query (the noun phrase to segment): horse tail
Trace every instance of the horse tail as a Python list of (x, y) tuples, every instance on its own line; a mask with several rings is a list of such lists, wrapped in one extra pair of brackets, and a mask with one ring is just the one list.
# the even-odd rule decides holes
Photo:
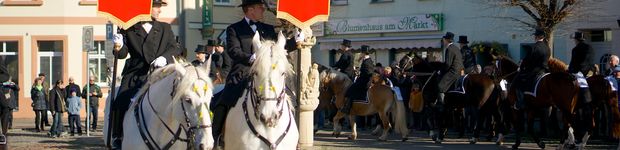
[(612, 134), (614, 138), (620, 138), (620, 114), (618, 102), (618, 96), (614, 93), (611, 94), (615, 95), (611, 97), (609, 104), (610, 102), (612, 117)]
[(406, 116), (405, 109), (403, 101), (400, 101), (398, 100), (395, 92), (392, 92), (394, 104), (393, 103), (391, 111), (392, 115), (392, 119), (394, 122), (394, 128), (396, 132), (401, 134), (405, 137), (409, 132), (406, 123)]

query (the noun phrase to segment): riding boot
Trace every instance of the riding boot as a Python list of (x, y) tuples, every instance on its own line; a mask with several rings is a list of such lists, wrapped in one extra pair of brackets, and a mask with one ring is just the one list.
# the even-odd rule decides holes
[(213, 138), (216, 140), (215, 143), (217, 145), (224, 142), (222, 142), (223, 134), (222, 132), (224, 125), (228, 112), (228, 110), (230, 109), (223, 105), (217, 105), (213, 111), (214, 116), (213, 121), (213, 130), (212, 128)]
[(112, 134), (112, 149), (115, 150), (119, 150), (122, 148), (123, 132), (123, 124), (124, 116), (125, 112), (123, 112), (119, 110), (120, 111), (113, 111), (112, 119), (113, 121), (112, 129), (113, 127)]
[(515, 93), (516, 95), (517, 101), (514, 107), (514, 109), (521, 110), (519, 109), (524, 109), (526, 105), (525, 102), (524, 98), (524, 94), (521, 90), (517, 89), (516, 89)]
[(345, 105), (340, 109), (340, 113), (341, 112), (345, 114), (349, 114), (352, 106), (352, 100), (348, 98), (345, 98)]

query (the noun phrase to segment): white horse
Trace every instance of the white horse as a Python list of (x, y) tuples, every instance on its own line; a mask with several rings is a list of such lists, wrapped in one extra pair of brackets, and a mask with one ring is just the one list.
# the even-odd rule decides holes
[(149, 149), (213, 149), (213, 142), (210, 113), (208, 109), (212, 94), (212, 90), (213, 86), (210, 79), (207, 74), (209, 68), (195, 67), (185, 63), (175, 63), (158, 69), (151, 73), (148, 83), (140, 90), (134, 100), (124, 117), (123, 128), (124, 136), (122, 145), (122, 149), (130, 149), (134, 150)]
[(230, 111), (227, 117), (224, 134), (225, 149), (239, 150), (246, 149), (280, 149), (287, 150), (296, 149), (298, 143), (299, 135), (297, 127), (294, 118), (291, 104), (286, 93), (286, 78), (293, 75), (291, 66), (286, 57), (285, 42), (284, 36), (280, 32), (277, 42), (271, 41), (265, 41), (261, 42), (258, 33), (253, 38), (253, 45), (257, 56), (251, 68), (252, 79), (237, 103)]

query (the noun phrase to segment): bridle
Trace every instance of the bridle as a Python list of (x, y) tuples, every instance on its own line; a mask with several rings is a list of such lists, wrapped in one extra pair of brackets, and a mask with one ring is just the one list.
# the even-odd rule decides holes
[[(190, 121), (188, 113), (186, 110), (184, 103), (191, 101), (188, 99), (184, 99), (180, 102), (182, 110), (184, 115), (184, 119), (187, 127), (182, 124), (179, 124), (176, 132), (171, 129), (169, 125), (164, 122), (150, 100), (150, 85), (146, 90), (146, 92), (140, 96), (137, 102), (138, 104), (134, 109), (134, 114), (140, 135), (147, 146), (151, 150), (155, 149), (159, 150), (163, 149), (165, 150), (169, 149), (178, 141), (187, 143), (187, 149), (192, 149), (197, 146), (194, 144), (195, 140), (196, 130), (201, 129), (212, 128), (212, 124), (201, 124), (193, 126)], [(152, 136), (145, 120), (143, 106), (145, 95), (151, 109), (157, 117), (161, 124), (163, 124), (169, 134), (174, 135), (166, 144), (162, 149)], [(173, 81), (173, 87), (172, 91), (169, 96), (173, 97), (176, 93), (177, 82), (178, 78)], [(180, 135), (182, 131), (186, 134), (186, 138), (181, 138)], [(205, 79), (199, 77), (198, 80), (201, 80), (207, 83)], [(203, 102), (200, 107), (204, 107), (207, 105)], [(206, 106), (207, 112), (210, 112), (208, 106)], [(196, 70), (198, 76), (199, 76), (197, 68)]]
[[(258, 133), (256, 129), (252, 123), (249, 116), (247, 103), (249, 98), (252, 105), (254, 113), (255, 120), (260, 120), (264, 125), (267, 120), (260, 113), (258, 107), (262, 101), (277, 101), (276, 106), (279, 106), (284, 101), (285, 97), (285, 93), (286, 87), (283, 88), (278, 96), (279, 97), (269, 98), (259, 97), (257, 92), (255, 88), (253, 88), (254, 84), (253, 79), (249, 79), (252, 81), (246, 89), (246, 94), (242, 106), (246, 123), (254, 135), (256, 135), (261, 141), (269, 146), (271, 150), (275, 150), (276, 148), (281, 142), (289, 131), (292, 121), (292, 115), (289, 111), (289, 119), (288, 124), (285, 130), (274, 143), (265, 137)], [(284, 105), (281, 105), (281, 107), (277, 114), (275, 120), (279, 120), (284, 110)], [(273, 86), (268, 89), (275, 92), (275, 88)], [(283, 78), (286, 78), (285, 74)], [(263, 90), (260, 87), (259, 90)], [(286, 80), (283, 80), (284, 83)], [(287, 102), (288, 105), (288, 101)]]

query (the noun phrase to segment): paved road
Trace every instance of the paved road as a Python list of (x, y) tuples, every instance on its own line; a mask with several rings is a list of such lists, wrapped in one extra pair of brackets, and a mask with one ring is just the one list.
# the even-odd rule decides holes
[[(425, 132), (417, 131), (413, 132), (414, 134), (409, 136), (410, 140), (406, 142), (400, 142), (399, 135), (392, 134), (387, 142), (378, 142), (376, 136), (370, 135), (369, 131), (361, 131), (357, 141), (353, 141), (349, 140), (345, 137), (336, 138), (331, 136), (331, 131), (327, 130), (320, 130), (315, 136), (315, 147), (309, 149), (322, 150), (330, 150), (334, 149), (339, 150), (379, 150), (402, 149), (453, 149), (464, 150), (509, 149), (512, 143), (507, 143), (503, 146), (497, 146), (491, 142), (481, 142), (475, 145), (469, 144), (466, 139), (460, 139), (448, 138), (444, 144), (438, 145), (433, 143), (428, 137)], [(90, 136), (69, 136), (58, 138), (51, 138), (46, 135), (46, 132), (35, 132), (32, 129), (32, 120), (19, 119), (15, 121), (14, 128), (9, 131), (8, 138), (10, 149), (15, 149), (19, 150), (24, 149), (40, 150), (47, 149), (77, 149), (82, 150), (101, 149), (105, 149), (103, 143), (101, 129), (99, 129)], [(587, 149), (614, 149), (617, 144), (598, 141), (591, 141), (593, 145), (589, 145)], [(536, 145), (532, 143), (524, 143), (521, 148), (524, 149), (538, 149)], [(548, 144), (548, 149), (555, 149), (556, 144)], [(350, 134), (347, 132), (343, 132), (345, 136)], [(449, 135), (449, 137), (454, 137), (454, 135)]]

